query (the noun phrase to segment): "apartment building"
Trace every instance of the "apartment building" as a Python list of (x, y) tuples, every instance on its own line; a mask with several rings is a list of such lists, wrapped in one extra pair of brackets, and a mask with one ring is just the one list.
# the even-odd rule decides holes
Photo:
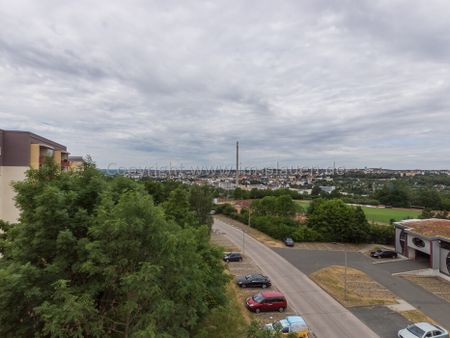
[(65, 146), (30, 132), (24, 131), (0, 130), (0, 219), (10, 222), (17, 222), (19, 215), (19, 211), (15, 205), (15, 193), (11, 183), (25, 179), (25, 173), (30, 168), (38, 169), (44, 162), (47, 157), (51, 157), (64, 170), (70, 167), (69, 154)]

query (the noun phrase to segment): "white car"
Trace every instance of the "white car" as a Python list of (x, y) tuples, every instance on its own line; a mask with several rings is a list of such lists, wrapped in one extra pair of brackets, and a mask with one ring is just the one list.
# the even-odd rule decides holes
[(398, 338), (426, 338), (430, 337), (449, 338), (448, 331), (436, 325), (425, 322), (419, 322), (421, 323), (416, 323), (408, 326), (407, 328), (403, 329), (398, 332)]

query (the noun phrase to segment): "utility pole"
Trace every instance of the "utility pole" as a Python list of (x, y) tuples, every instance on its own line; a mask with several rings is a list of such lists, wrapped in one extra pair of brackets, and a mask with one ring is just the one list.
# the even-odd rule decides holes
[(243, 255), (245, 255), (245, 231), (243, 228), (242, 232), (243, 230)]
[(347, 257), (347, 251), (345, 247), (344, 246), (345, 262), (345, 266), (344, 283), (344, 300), (347, 301), (347, 268), (348, 264)]

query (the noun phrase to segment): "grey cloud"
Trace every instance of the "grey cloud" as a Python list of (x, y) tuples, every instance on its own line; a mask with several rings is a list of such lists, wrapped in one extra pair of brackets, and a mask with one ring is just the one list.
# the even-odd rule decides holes
[(72, 153), (90, 153), (102, 167), (112, 162), (122, 165), (142, 165), (149, 162), (234, 163), (234, 141), (240, 139), (243, 164), (271, 165), (278, 160), (309, 165), (336, 161), (347, 166), (440, 167), (450, 166), (446, 126), (450, 123), (450, 64), (450, 4), (446, 1), (434, 1), (425, 5), (420, 1), (336, 1), (330, 0), (288, 1), (277, 4), (272, 1), (215, 2), (101, 1), (94, 7), (87, 1), (59, 4), (49, 1), (36, 2), (24, 0), (0, 5), (2, 28), (0, 35), (0, 123), (2, 128), (17, 128), (35, 131), (68, 145)]

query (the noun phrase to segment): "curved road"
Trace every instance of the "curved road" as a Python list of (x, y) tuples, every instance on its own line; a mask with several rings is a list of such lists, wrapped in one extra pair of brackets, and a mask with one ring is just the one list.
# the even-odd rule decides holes
[[(288, 300), (289, 306), (296, 312), (304, 317), (312, 330), (318, 338), (332, 338), (336, 337), (349, 338), (361, 338), (380, 337), (358, 319), (350, 312), (313, 282), (303, 273), (282, 257), (260, 242), (250, 236), (245, 235), (245, 254), (252, 257), (254, 261), (261, 269), (265, 274), (269, 275), (274, 284), (284, 293)], [(216, 219), (215, 218), (213, 228), (226, 234), (224, 235), (242, 249), (243, 239), (243, 234), (241, 230)]]

